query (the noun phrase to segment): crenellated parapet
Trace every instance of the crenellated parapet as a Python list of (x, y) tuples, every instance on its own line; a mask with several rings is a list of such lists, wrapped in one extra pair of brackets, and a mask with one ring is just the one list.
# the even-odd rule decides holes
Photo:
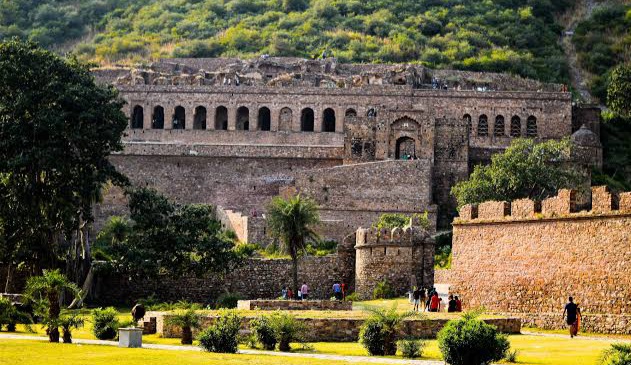
[(631, 214), (631, 191), (617, 194), (613, 193), (605, 186), (591, 187), (591, 209), (579, 209), (577, 203), (577, 191), (566, 189), (559, 190), (558, 195), (539, 201), (534, 201), (530, 199), (521, 199), (510, 202), (489, 201), (478, 204), (469, 204), (460, 208), (459, 215), (454, 224), (494, 221), (509, 221), (551, 218), (584, 216), (586, 215)]
[(381, 282), (386, 281), (397, 295), (403, 294), (413, 286), (428, 286), (433, 284), (434, 241), (425, 230), (415, 226), (409, 226), (404, 228), (385, 229), (369, 228), (359, 228), (354, 235), (355, 239), (356, 266), (356, 291), (360, 298), (371, 298), (374, 289)]

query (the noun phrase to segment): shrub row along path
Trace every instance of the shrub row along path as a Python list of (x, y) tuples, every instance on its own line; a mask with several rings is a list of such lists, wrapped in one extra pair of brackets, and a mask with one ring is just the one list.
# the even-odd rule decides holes
[[(307, 358), (336, 361), (344, 361), (354, 363), (396, 364), (423, 365), (444, 365), (443, 361), (396, 359), (365, 356), (348, 356), (320, 354), (294, 353), (286, 353), (255, 350), (244, 350), (240, 349), (239, 354), (277, 356), (284, 357)], [(154, 344), (143, 344), (143, 348), (148, 349), (154, 349), (180, 351), (202, 351), (200, 347), (192, 346), (166, 345)], [(48, 341), (48, 337), (4, 334), (0, 334), (0, 339), (5, 340), (25, 340)], [(112, 341), (81, 339), (73, 339), (73, 344), (99, 345), (118, 346), (118, 342)]]

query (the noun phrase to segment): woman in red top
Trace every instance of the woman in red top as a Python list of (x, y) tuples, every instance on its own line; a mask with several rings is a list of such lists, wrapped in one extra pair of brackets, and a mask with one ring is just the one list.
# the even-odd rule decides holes
[(434, 293), (430, 300), (430, 312), (439, 312), (440, 310), (440, 301), (439, 297), (437, 293)]

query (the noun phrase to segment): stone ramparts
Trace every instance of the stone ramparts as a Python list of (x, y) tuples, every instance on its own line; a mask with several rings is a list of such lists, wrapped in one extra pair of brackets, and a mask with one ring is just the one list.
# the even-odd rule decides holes
[[(498, 209), (482, 217), (475, 211), (481, 206), (497, 204), (493, 203), (462, 207), (460, 218), (454, 222), (452, 273), (450, 277), (451, 290), (462, 298), (465, 309), (484, 307), (492, 312), (522, 316), (530, 324), (545, 324), (544, 328), (563, 328), (564, 324), (560, 317), (568, 296), (573, 296), (585, 315), (586, 327), (598, 332), (631, 333), (631, 280), (631, 260), (628, 255), (631, 233), (631, 193), (613, 194), (603, 187), (593, 187), (592, 210), (577, 212), (573, 192), (568, 190), (561, 191), (558, 196), (544, 200), (539, 211), (535, 202), (524, 200), (512, 202), (510, 216)], [(546, 320), (547, 313), (557, 313), (557, 319)]]

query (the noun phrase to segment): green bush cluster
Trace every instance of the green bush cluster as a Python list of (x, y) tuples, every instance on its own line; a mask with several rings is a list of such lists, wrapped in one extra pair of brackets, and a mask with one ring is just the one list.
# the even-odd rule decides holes
[(391, 285), (390, 284), (385, 278), (383, 281), (378, 282), (373, 290), (373, 296), (372, 294), (373, 299), (390, 299), (395, 297), (395, 292)]
[(413, 359), (421, 357), (426, 344), (425, 341), (417, 339), (405, 339), (399, 341), (398, 346), (401, 350), (402, 356), (405, 358)]
[(118, 313), (115, 308), (109, 307), (104, 309), (100, 308), (94, 309), (92, 313), (93, 333), (96, 338), (102, 340), (111, 340), (117, 337), (118, 328), (120, 327), (120, 323), (118, 319)]
[(242, 319), (234, 310), (226, 310), (221, 312), (215, 323), (199, 334), (198, 339), (201, 347), (208, 352), (225, 353), (236, 353), (238, 349), (238, 337)]
[(16, 326), (18, 324), (31, 324), (32, 322), (30, 315), (19, 311), (11, 302), (8, 298), (0, 297), (0, 330), (2, 330), (2, 327), (6, 325), (9, 332), (15, 332)]
[(236, 308), (239, 300), (243, 299), (242, 295), (238, 293), (232, 293), (228, 292), (220, 295), (217, 299), (215, 303), (216, 308), (221, 309), (221, 308), (228, 309)]
[(485, 323), (484, 321), (477, 319), (477, 313), (465, 313), (461, 319), (449, 321), (438, 334), (437, 337), (440, 350), (446, 363), (452, 365), (485, 365), (505, 358), (509, 349), (510, 345), (506, 335), (498, 333), (496, 327)]
[(292, 315), (277, 311), (272, 314), (259, 317), (251, 321), (250, 325), (257, 342), (261, 344), (265, 350), (274, 350), (277, 344), (280, 351), (287, 352), (291, 350), (290, 343), (295, 342), (304, 342), (304, 337), (303, 335), (306, 331), (306, 326)]
[[(381, 356), (392, 356), (396, 354), (397, 350), (397, 343), (400, 330), (404, 319), (416, 315), (414, 312), (398, 313), (395, 306), (388, 310), (368, 308), (372, 314), (367, 318), (360, 329), (359, 337), (359, 341), (366, 349), (370, 355)], [(409, 346), (407, 350), (412, 350), (412, 345), (406, 343), (405, 346)]]
[(612, 344), (610, 348), (604, 351), (599, 361), (599, 365), (631, 365), (631, 345), (619, 343), (620, 344)]

